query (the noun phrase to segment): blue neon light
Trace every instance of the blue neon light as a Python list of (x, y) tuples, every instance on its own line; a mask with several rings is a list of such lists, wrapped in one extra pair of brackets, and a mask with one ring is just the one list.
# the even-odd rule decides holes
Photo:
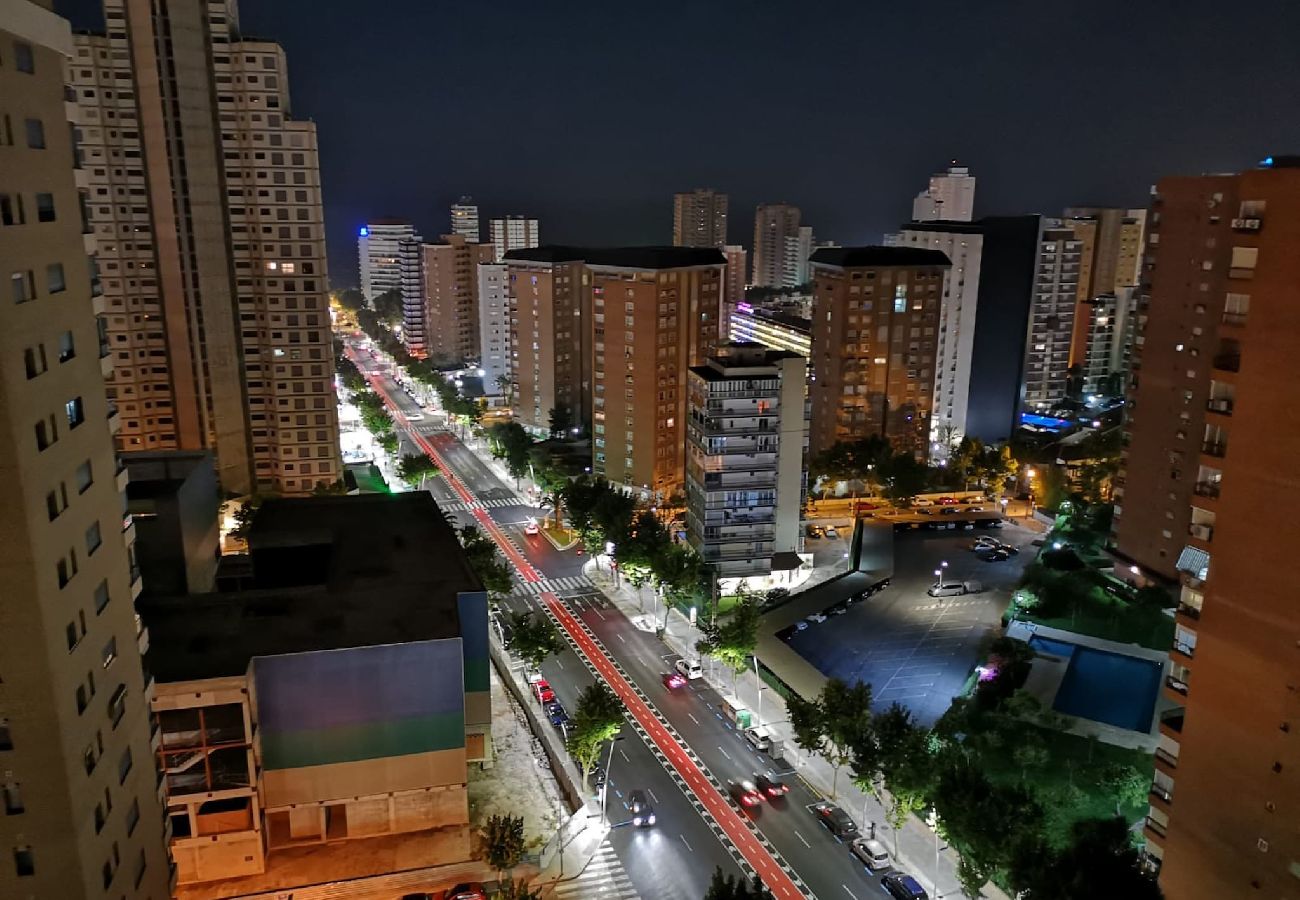
[(368, 227), (362, 226), (359, 230), (359, 236), (364, 237), (368, 236)]
[(1274, 164), (1274, 158), (1270, 155), (1262, 160), (1260, 164), (1263, 167), (1272, 167)]

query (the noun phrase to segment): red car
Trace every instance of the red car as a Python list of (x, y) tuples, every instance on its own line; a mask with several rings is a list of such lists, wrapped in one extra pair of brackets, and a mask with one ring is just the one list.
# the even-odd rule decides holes
[(752, 807), (761, 805), (762, 797), (752, 782), (745, 780), (740, 782), (732, 781), (728, 783), (728, 789), (731, 797), (744, 807)]
[(959, 502), (955, 498), (949, 497), (940, 497), (937, 502), (941, 505), (955, 505)]
[(670, 690), (678, 690), (686, 684), (687, 679), (678, 672), (670, 672), (661, 674), (661, 678), (665, 686)]
[(548, 682), (544, 679), (539, 678), (532, 683), (533, 691), (539, 702), (544, 704), (549, 703), (555, 700), (555, 695)]
[(486, 893), (482, 885), (477, 883), (473, 884), (460, 884), (448, 890), (444, 896), (444, 900), (486, 900)]

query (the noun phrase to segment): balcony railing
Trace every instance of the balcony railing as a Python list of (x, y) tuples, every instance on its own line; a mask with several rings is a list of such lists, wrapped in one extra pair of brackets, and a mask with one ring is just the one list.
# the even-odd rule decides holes
[(1167, 687), (1179, 694), (1186, 696), (1189, 690), (1188, 684), (1170, 675), (1166, 677), (1165, 682)]
[(1172, 804), (1172, 791), (1153, 783), (1150, 788), (1150, 795), (1163, 801), (1167, 804)]
[(1148, 829), (1161, 837), (1167, 836), (1167, 830), (1166, 826), (1160, 823), (1152, 817), (1147, 816), (1145, 824)]
[(1216, 499), (1220, 496), (1220, 483), (1216, 481), (1214, 482), (1198, 482), (1193, 489), (1193, 493), (1198, 496)]
[(1188, 532), (1191, 536), (1200, 540), (1209, 542), (1213, 540), (1214, 525), (1191, 523), (1188, 528)]
[(1213, 359), (1213, 368), (1224, 371), (1234, 372), (1239, 372), (1241, 357), (1239, 353), (1219, 353)]
[(1232, 326), (1243, 326), (1246, 324), (1247, 314), (1243, 312), (1235, 312), (1225, 311), (1222, 316), (1221, 323)]
[(1208, 411), (1225, 415), (1231, 415), (1233, 410), (1234, 403), (1233, 399), (1226, 398), (1207, 399), (1206, 407)]
[(1202, 446), (1202, 453), (1209, 456), (1219, 458), (1223, 458), (1226, 453), (1226, 442), (1221, 442), (1205, 441)]
[[(1166, 711), (1161, 717), (1161, 724), (1165, 725), (1173, 731), (1179, 733), (1182, 731), (1185, 717), (1185, 711), (1181, 708), (1177, 708)], [(1171, 757), (1172, 763), (1176, 763), (1176, 757), (1157, 747), (1157, 755), (1163, 753), (1167, 756)]]
[(1190, 658), (1194, 657), (1195, 645), (1187, 642), (1175, 639), (1173, 643), (1173, 649), (1178, 652)]
[(1177, 613), (1194, 620), (1199, 620), (1201, 613), (1201, 609), (1184, 603), (1180, 603), (1177, 608)]

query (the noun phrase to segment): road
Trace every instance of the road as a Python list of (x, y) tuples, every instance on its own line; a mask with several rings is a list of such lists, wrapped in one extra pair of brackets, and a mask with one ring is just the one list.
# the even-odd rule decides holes
[[(569, 649), (543, 664), (543, 673), (570, 711), (579, 692), (594, 678), (585, 661), (624, 698), (636, 727), (619, 742), (611, 766), (611, 804), (633, 787), (645, 788), (656, 798), (657, 826), (652, 829), (615, 828), (614, 843), (635, 886), (646, 897), (702, 897), (715, 866), (736, 873), (738, 854), (779, 897), (806, 896), (856, 898), (873, 895), (879, 885), (807, 809), (821, 798), (796, 777), (786, 778), (792, 792), (784, 799), (747, 812), (725, 795), (728, 780), (751, 777), (757, 771), (783, 771), (785, 765), (753, 750), (722, 713), (718, 695), (698, 681), (677, 692), (668, 692), (659, 677), (672, 663), (660, 641), (638, 629), (591, 586), (563, 593), (519, 591), (507, 600), (511, 610), (536, 610), (544, 605), (583, 652), (583, 661)], [(452, 478), (433, 482), (434, 496), (462, 521), (476, 520), (496, 539), (526, 583), (576, 581), (583, 559), (572, 553), (560, 553), (543, 538), (523, 535), (523, 524), (536, 510), (518, 503), (484, 462), (444, 431), (385, 375), (374, 380), (400, 412), (422, 415), (413, 425), (420, 443), (435, 453)]]

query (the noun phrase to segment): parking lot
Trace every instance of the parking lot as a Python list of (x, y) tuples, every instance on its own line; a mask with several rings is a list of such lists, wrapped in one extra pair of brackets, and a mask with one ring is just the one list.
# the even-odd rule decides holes
[[(1029, 545), (1036, 535), (1014, 524), (996, 530), (914, 531), (895, 534), (895, 571), (890, 586), (825, 622), (813, 623), (789, 636), (786, 643), (826, 676), (871, 683), (878, 709), (898, 701), (927, 725), (943, 714), (977, 662), (979, 643), (997, 626), (1012, 589), (1036, 549)], [(1005, 561), (987, 562), (967, 548), (979, 535), (990, 535), (1023, 550)], [(926, 593), (935, 582), (934, 570), (944, 568), (944, 582), (979, 581), (984, 589), (979, 593), (936, 599)]]

